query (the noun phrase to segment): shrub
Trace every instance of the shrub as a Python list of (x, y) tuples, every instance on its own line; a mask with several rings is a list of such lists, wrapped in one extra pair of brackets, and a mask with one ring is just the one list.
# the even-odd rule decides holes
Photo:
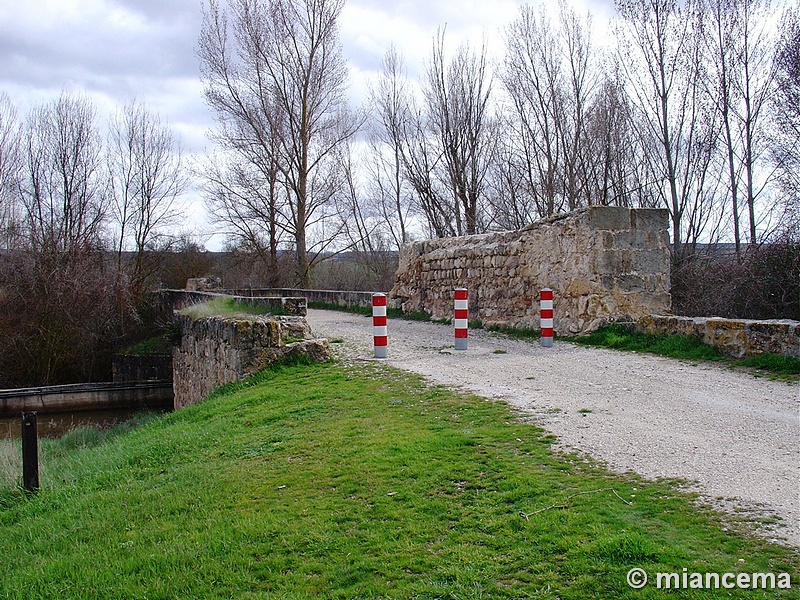
[(689, 256), (672, 265), (672, 289), (673, 313), (688, 316), (716, 316), (728, 318), (769, 319), (782, 318), (800, 320), (800, 245), (786, 240), (750, 248), (739, 259), (734, 255), (722, 255), (710, 253), (700, 253)]

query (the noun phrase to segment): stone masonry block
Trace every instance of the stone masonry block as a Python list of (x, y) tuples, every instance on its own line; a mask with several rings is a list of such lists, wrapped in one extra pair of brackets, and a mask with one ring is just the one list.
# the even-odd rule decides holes
[(643, 208), (631, 209), (631, 220), (634, 228), (642, 230), (666, 230), (669, 226), (669, 212), (665, 209)]
[(621, 275), (630, 273), (632, 269), (634, 252), (623, 250), (618, 251), (613, 251), (599, 252), (594, 256), (593, 265), (593, 269), (595, 274), (603, 275), (608, 274)]
[(621, 275), (617, 281), (617, 287), (620, 292), (625, 293), (639, 293), (645, 291), (645, 285), (643, 280), (640, 276), (632, 275)]
[(591, 206), (589, 209), (589, 221), (590, 225), (593, 229), (604, 230), (626, 230), (631, 228), (631, 210), (627, 208), (604, 206)]
[(198, 401), (207, 395), (217, 386), (246, 377), (285, 355), (305, 353), (314, 360), (326, 360), (330, 353), (325, 340), (309, 340), (310, 329), (304, 317), (291, 315), (275, 317), (255, 316), (250, 320), (220, 316), (194, 319), (187, 315), (180, 315), (181, 344), (173, 350), (173, 369), (174, 405), (176, 409)]
[(641, 272), (651, 274), (659, 274), (669, 272), (670, 266), (670, 258), (668, 250), (662, 251), (643, 251), (634, 253), (634, 268)]
[(603, 323), (669, 309), (668, 279), (669, 275), (668, 250), (662, 242), (668, 231), (656, 229), (659, 217), (643, 211), (637, 229), (632, 228), (632, 211), (624, 208), (596, 206), (545, 219), (522, 230), (426, 241), (421, 254), (413, 253), (419, 260), (401, 262), (392, 293), (402, 299), (404, 310), (424, 310), (435, 317), (450, 318), (452, 311), (452, 288), (462, 286), (468, 287), (476, 317), (486, 322), (503, 322), (517, 327), (532, 320), (539, 289), (550, 286), (556, 293), (555, 324), (558, 332), (585, 332)]
[[(633, 230), (624, 230), (613, 234), (614, 240), (614, 248), (620, 249), (625, 248), (642, 249), (647, 247), (647, 236), (645, 232)], [(603, 232), (604, 234), (609, 232)]]
[(600, 240), (601, 240), (602, 248), (607, 249), (613, 249), (615, 246), (615, 238), (614, 234), (608, 231), (602, 231), (600, 235), (601, 235)]

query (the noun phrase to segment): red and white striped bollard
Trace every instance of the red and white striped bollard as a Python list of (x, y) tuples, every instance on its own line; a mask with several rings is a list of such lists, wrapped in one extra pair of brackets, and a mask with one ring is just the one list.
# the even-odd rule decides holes
[(553, 291), (549, 288), (543, 288), (540, 293), (540, 317), (541, 347), (552, 347), (554, 334), (553, 327)]
[(372, 295), (373, 323), (374, 358), (387, 358), (388, 354), (387, 308), (387, 299), (386, 294), (380, 293), (376, 293)]
[(454, 295), (454, 317), (455, 339), (455, 350), (459, 350), (466, 351), (468, 344), (468, 290), (465, 288), (456, 288)]

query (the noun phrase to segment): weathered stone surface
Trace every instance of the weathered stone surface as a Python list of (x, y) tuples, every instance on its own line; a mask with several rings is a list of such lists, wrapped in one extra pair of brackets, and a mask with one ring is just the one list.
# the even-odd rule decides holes
[(589, 220), (590, 226), (595, 229), (623, 231), (631, 229), (631, 210), (621, 207), (599, 206), (591, 206), (589, 209)]
[(176, 409), (198, 402), (212, 392), (218, 386), (245, 379), (284, 357), (304, 355), (316, 361), (329, 360), (330, 350), (326, 340), (308, 339), (312, 331), (303, 316), (254, 316), (250, 319), (225, 317), (213, 317), (196, 320), (184, 315), (179, 317), (181, 345), (173, 350), (173, 373), (174, 407)]
[(800, 339), (797, 334), (800, 322), (787, 320), (768, 320), (764, 321), (709, 318), (706, 322), (704, 338), (705, 343), (717, 347), (725, 354), (736, 357), (765, 353), (778, 353), (796, 357), (800, 357)]
[(684, 317), (669, 315), (649, 315), (637, 320), (636, 327), (639, 331), (649, 334), (671, 334), (690, 335), (700, 338), (707, 344), (716, 348), (725, 355), (737, 358), (764, 353), (775, 353), (800, 358), (800, 322), (791, 320), (745, 320), (714, 318)]
[(218, 277), (200, 277), (196, 278), (188, 278), (185, 289), (188, 291), (214, 291), (222, 288), (222, 280)]
[[(484, 324), (511, 327), (539, 327), (539, 291), (546, 286), (554, 290), (554, 329), (561, 335), (587, 332), (612, 321), (632, 321), (653, 313), (668, 312), (670, 307), (669, 284), (670, 259), (666, 233), (667, 219), (662, 209), (638, 209), (635, 217), (630, 209), (611, 207), (591, 207), (563, 215), (555, 215), (517, 231), (415, 242), (402, 246), (394, 287), (390, 293), (405, 311), (424, 311), (436, 318), (451, 318), (453, 310), (453, 289), (466, 286), (470, 293), (470, 319), (480, 319)], [(452, 268), (448, 263), (455, 256), (460, 268)]]
[(644, 229), (658, 231), (666, 230), (669, 226), (669, 214), (667, 210), (661, 209), (657, 210), (649, 209), (632, 209), (631, 214), (632, 224), (635, 229), (640, 230)]

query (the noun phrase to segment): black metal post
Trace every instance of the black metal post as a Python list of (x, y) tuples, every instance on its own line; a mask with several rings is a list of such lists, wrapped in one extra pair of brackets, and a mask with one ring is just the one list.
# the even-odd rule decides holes
[(35, 494), (39, 488), (38, 440), (36, 412), (24, 412), (22, 415), (22, 443), (23, 465), (23, 489), (28, 494)]

